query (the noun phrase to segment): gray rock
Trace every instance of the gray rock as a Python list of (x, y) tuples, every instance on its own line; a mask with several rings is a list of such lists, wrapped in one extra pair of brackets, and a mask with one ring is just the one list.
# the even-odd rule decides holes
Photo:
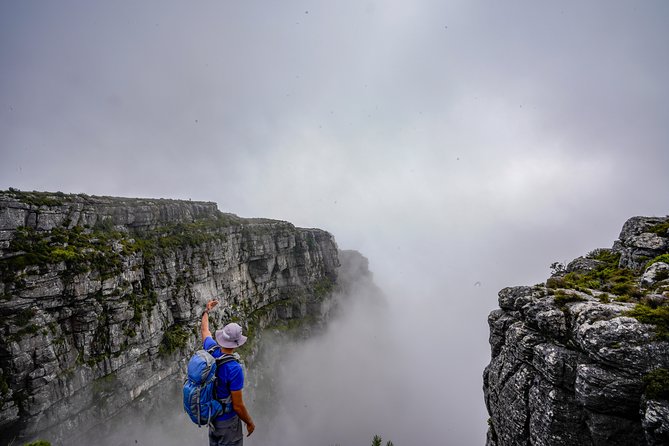
[(625, 224), (615, 248), (621, 252), (620, 266), (636, 270), (643, 268), (648, 260), (666, 252), (669, 247), (669, 234), (660, 234), (648, 232), (651, 228), (659, 224), (664, 223), (669, 220), (669, 218), (634, 217)]
[[(490, 418), (486, 444), (490, 446), (525, 445), (669, 445), (669, 402), (645, 400), (643, 378), (649, 371), (659, 368), (669, 369), (669, 341), (659, 336), (657, 328), (626, 315), (635, 306), (634, 302), (618, 302), (615, 295), (609, 295), (610, 303), (600, 302), (598, 290), (591, 295), (575, 290), (561, 290), (578, 296), (578, 300), (557, 305), (549, 290), (536, 287), (507, 287), (499, 292), (499, 308), (489, 315), (491, 359), (483, 374), (484, 397)], [(650, 232), (651, 228), (666, 222), (668, 218), (634, 217), (626, 223), (612, 250), (620, 254), (620, 268), (630, 268), (649, 292), (644, 298), (649, 305), (664, 305), (669, 297), (664, 295), (661, 279), (667, 264), (657, 263), (643, 273), (640, 269), (650, 259), (669, 251), (669, 234)], [(597, 268), (602, 262), (581, 256), (567, 265), (561, 276), (570, 273), (586, 273)]]
[(603, 263), (597, 260), (585, 257), (579, 257), (571, 262), (566, 266), (565, 273), (574, 272), (586, 272), (594, 270)]
[(619, 241), (625, 242), (633, 237), (646, 233), (654, 226), (666, 222), (669, 218), (653, 217), (648, 217), (636, 216), (638, 217), (633, 217), (627, 220), (624, 225), (619, 236)]
[(648, 446), (660, 446), (669, 444), (669, 401), (648, 400), (643, 403), (641, 410), (642, 424)]
[(529, 391), (528, 405), (530, 414), (529, 425), (529, 444), (545, 446), (551, 446), (590, 445), (590, 434), (583, 420), (583, 415), (578, 403), (574, 398), (574, 394), (539, 378), (535, 380)]
[(648, 371), (658, 364), (669, 364), (669, 351), (663, 351), (667, 344), (663, 342), (655, 342), (656, 335), (652, 326), (643, 324), (631, 317), (617, 317), (613, 319), (597, 321), (580, 325), (575, 334), (575, 342), (593, 360), (621, 370), (639, 375)]
[(598, 365), (590, 364), (579, 364), (577, 367), (575, 393), (576, 401), (591, 412), (633, 418), (638, 413), (642, 391), (642, 382), (637, 378), (632, 377), (628, 378), (623, 377), (619, 371), (606, 369)]
[(501, 290), (498, 294), (499, 299), (498, 300), (500, 308), (507, 310), (519, 310), (528, 303), (532, 302), (536, 298), (541, 294), (533, 287), (508, 287)]
[(532, 364), (535, 369), (541, 376), (543, 382), (544, 380), (558, 388), (573, 390), (576, 379), (576, 374), (577, 366), (583, 359), (580, 353), (559, 345), (548, 343), (535, 345)]
[(638, 419), (630, 419), (613, 415), (603, 414), (586, 410), (586, 423), (593, 446), (645, 446), (644, 433), (641, 424)]
[(648, 267), (645, 271), (640, 280), (640, 285), (644, 287), (650, 287), (654, 285), (658, 282), (669, 278), (669, 264), (662, 262), (656, 262)]
[[(63, 204), (46, 206), (23, 203), (13, 196), (0, 194), (0, 229), (11, 234), (18, 226), (29, 225), (42, 232), (59, 226), (94, 225), (107, 221), (129, 237), (132, 231), (150, 231), (159, 226), (193, 222), (203, 218), (228, 220), (231, 224), (217, 228), (214, 237), (169, 248), (150, 255), (142, 251), (122, 254), (123, 244), (116, 242), (109, 247), (122, 258), (120, 268), (104, 275), (97, 269), (70, 274), (65, 262), (31, 267), (16, 273), (21, 279), (20, 287), (12, 281), (2, 282), (2, 290), (11, 297), (0, 301), (0, 366), (4, 376), (11, 376), (8, 392), (0, 395), (0, 444), (16, 436), (18, 441), (44, 434), (55, 444), (64, 444), (77, 430), (95, 426), (100, 417), (111, 417), (146, 391), (167, 380), (180, 379), (185, 359), (198, 347), (195, 334), (206, 300), (216, 297), (222, 302), (211, 316), (212, 327), (219, 326), (234, 317), (249, 325), (253, 313), (253, 342), (259, 342), (264, 327), (298, 321), (315, 325), (323, 324), (334, 307), (333, 292), (340, 264), (337, 246), (331, 234), (317, 229), (300, 229), (286, 222), (258, 219), (244, 219), (219, 212), (213, 203), (75, 196), (57, 197)], [(179, 325), (186, 334), (185, 345), (171, 351), (165, 350), (167, 334)], [(245, 360), (252, 364), (256, 349), (251, 341)], [(366, 266), (357, 261), (355, 268), (371, 278)], [(22, 413), (25, 423), (18, 423), (17, 414)]]

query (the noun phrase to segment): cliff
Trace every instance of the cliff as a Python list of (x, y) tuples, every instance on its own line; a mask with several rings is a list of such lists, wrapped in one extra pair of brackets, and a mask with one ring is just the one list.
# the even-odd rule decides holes
[(290, 326), (313, 327), (323, 323), (332, 304), (331, 296), (337, 280), (338, 252), (333, 236), (322, 230), (297, 228), (288, 222), (260, 219), (246, 219), (220, 212), (214, 203), (168, 200), (131, 199), (17, 191), (12, 189), (0, 193), (0, 438), (1, 444), (44, 436), (58, 445), (101, 419), (110, 418), (142, 394), (164, 381), (181, 377), (183, 362), (197, 347), (198, 325), (205, 301), (219, 297), (222, 309), (212, 319), (212, 328), (237, 319), (251, 337), (241, 354), (252, 360), (258, 340), (264, 328)]
[(526, 445), (669, 445), (669, 282), (669, 218), (635, 217), (626, 222), (612, 249), (597, 250), (566, 265), (554, 264), (552, 277), (544, 284), (502, 289), (499, 294), (499, 309), (492, 312), (489, 319), (492, 358), (484, 373), (484, 397), (490, 415), (487, 446)]

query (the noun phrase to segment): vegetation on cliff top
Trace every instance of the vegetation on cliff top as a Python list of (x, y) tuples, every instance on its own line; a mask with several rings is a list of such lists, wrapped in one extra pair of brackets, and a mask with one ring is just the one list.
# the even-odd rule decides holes
[(0, 262), (0, 276), (4, 282), (16, 282), (14, 275), (30, 266), (43, 267), (65, 262), (67, 274), (77, 274), (96, 269), (104, 278), (115, 274), (121, 269), (123, 258), (140, 251), (148, 260), (158, 254), (188, 247), (194, 247), (215, 239), (225, 238), (226, 234), (219, 232), (221, 228), (241, 224), (241, 219), (233, 215), (221, 214), (218, 218), (199, 220), (192, 223), (180, 223), (143, 231), (133, 234), (115, 229), (110, 219), (103, 220), (92, 228), (80, 226), (68, 227), (56, 227), (47, 231), (39, 231), (31, 227), (18, 227), (8, 249), (9, 253)]
[(198, 246), (214, 240), (225, 240), (228, 236), (226, 232), (221, 232), (221, 229), (242, 225), (243, 219), (231, 214), (221, 214), (215, 218), (203, 219), (188, 223), (177, 223), (163, 226), (150, 230), (136, 230), (132, 238), (124, 245), (132, 252), (141, 251), (146, 258), (151, 258), (162, 253), (185, 248)]
[(105, 231), (98, 229), (87, 229), (80, 226), (76, 226), (70, 229), (63, 227), (56, 227), (49, 231), (38, 231), (30, 227), (18, 227), (9, 246), (10, 254), (0, 261), (0, 276), (5, 283), (19, 284), (16, 274), (28, 267), (35, 266), (42, 270), (45, 266), (65, 262), (67, 274), (75, 274), (95, 269), (103, 275), (116, 273), (121, 268), (121, 249), (115, 247), (115, 243), (122, 239), (123, 235), (115, 231)]
[[(72, 194), (59, 191), (55, 192), (41, 191), (23, 191), (9, 186), (8, 190), (0, 190), (0, 196), (6, 196), (17, 200), (27, 205), (40, 207), (45, 206), (49, 207), (62, 206), (76, 201), (92, 203), (100, 202), (133, 203), (141, 204), (162, 203), (181, 203), (185, 200), (162, 198), (130, 198), (107, 196), (101, 196), (89, 195), (84, 193)], [(194, 202), (197, 203), (209, 203), (207, 202)]]
[(31, 191), (33, 192), (22, 191), (11, 187), (6, 191), (0, 191), (1, 194), (17, 199), (26, 204), (36, 206), (62, 206), (65, 202), (70, 200), (72, 196), (59, 191), (59, 192), (43, 192)]
[[(619, 267), (621, 253), (610, 250), (603, 249), (591, 252), (586, 258), (597, 261), (593, 269), (585, 271), (573, 271), (565, 273), (564, 265), (554, 263), (551, 267), (555, 275), (546, 281), (546, 285), (553, 297), (557, 306), (564, 309), (567, 303), (587, 300), (583, 296), (565, 291), (573, 290), (592, 295), (592, 290), (602, 291), (598, 296), (600, 302), (609, 303), (612, 298), (617, 301), (628, 302), (632, 301), (637, 303), (634, 308), (623, 313), (625, 316), (634, 317), (642, 323), (655, 325), (658, 340), (669, 340), (669, 306), (667, 302), (649, 300), (645, 298), (645, 292), (639, 286), (640, 271)], [(669, 263), (669, 254), (662, 254), (648, 261), (646, 268), (654, 263), (661, 262)], [(664, 234), (669, 229), (669, 223), (663, 223), (652, 228), (653, 232)], [(658, 276), (659, 280), (669, 278)]]
[(625, 301), (632, 299), (637, 299), (643, 296), (637, 284), (638, 275), (633, 271), (619, 266), (621, 254), (610, 250), (598, 250), (591, 253), (586, 257), (598, 262), (594, 269), (587, 271), (573, 271), (560, 276), (554, 276), (547, 280), (546, 284), (547, 288), (563, 288), (586, 292), (596, 290), (617, 295), (619, 300)]

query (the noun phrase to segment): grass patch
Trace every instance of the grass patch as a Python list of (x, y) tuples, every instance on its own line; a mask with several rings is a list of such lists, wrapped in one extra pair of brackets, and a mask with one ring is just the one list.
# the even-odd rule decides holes
[(610, 295), (607, 293), (603, 293), (598, 296), (599, 301), (603, 303), (610, 303), (611, 301)]
[(632, 309), (624, 313), (624, 315), (635, 318), (640, 322), (646, 324), (650, 324), (655, 326), (658, 339), (663, 340), (669, 340), (669, 307), (665, 305), (660, 305), (656, 306), (649, 302), (641, 302)]
[(669, 254), (662, 254), (648, 261), (648, 262), (645, 267), (646, 268), (650, 267), (652, 264), (656, 263), (661, 262), (669, 264)]
[(634, 299), (640, 298), (644, 295), (639, 289), (637, 283), (637, 274), (632, 270), (619, 267), (620, 253), (616, 253), (609, 250), (598, 250), (589, 254), (588, 257), (601, 262), (593, 270), (585, 272), (571, 272), (566, 274), (562, 277), (556, 277), (548, 279), (546, 283), (547, 288), (566, 288), (587, 293), (591, 290), (597, 290)]
[(654, 233), (660, 235), (666, 235), (669, 231), (669, 221), (667, 221), (653, 226), (647, 230), (647, 232)]
[(51, 446), (51, 443), (47, 441), (43, 440), (38, 440), (28, 443), (26, 443), (22, 446)]
[(644, 389), (648, 398), (653, 399), (669, 400), (669, 370), (661, 367), (650, 372), (643, 377)]
[(553, 296), (556, 305), (562, 309), (566, 308), (566, 304), (576, 302), (586, 301), (587, 299), (579, 295), (572, 293), (567, 293), (561, 290), (557, 290)]

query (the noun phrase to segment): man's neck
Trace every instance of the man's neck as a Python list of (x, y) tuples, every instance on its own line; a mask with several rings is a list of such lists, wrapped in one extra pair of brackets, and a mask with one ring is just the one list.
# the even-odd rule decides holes
[(222, 347), (220, 348), (223, 353), (229, 354), (233, 354), (235, 349), (233, 348), (228, 348)]

